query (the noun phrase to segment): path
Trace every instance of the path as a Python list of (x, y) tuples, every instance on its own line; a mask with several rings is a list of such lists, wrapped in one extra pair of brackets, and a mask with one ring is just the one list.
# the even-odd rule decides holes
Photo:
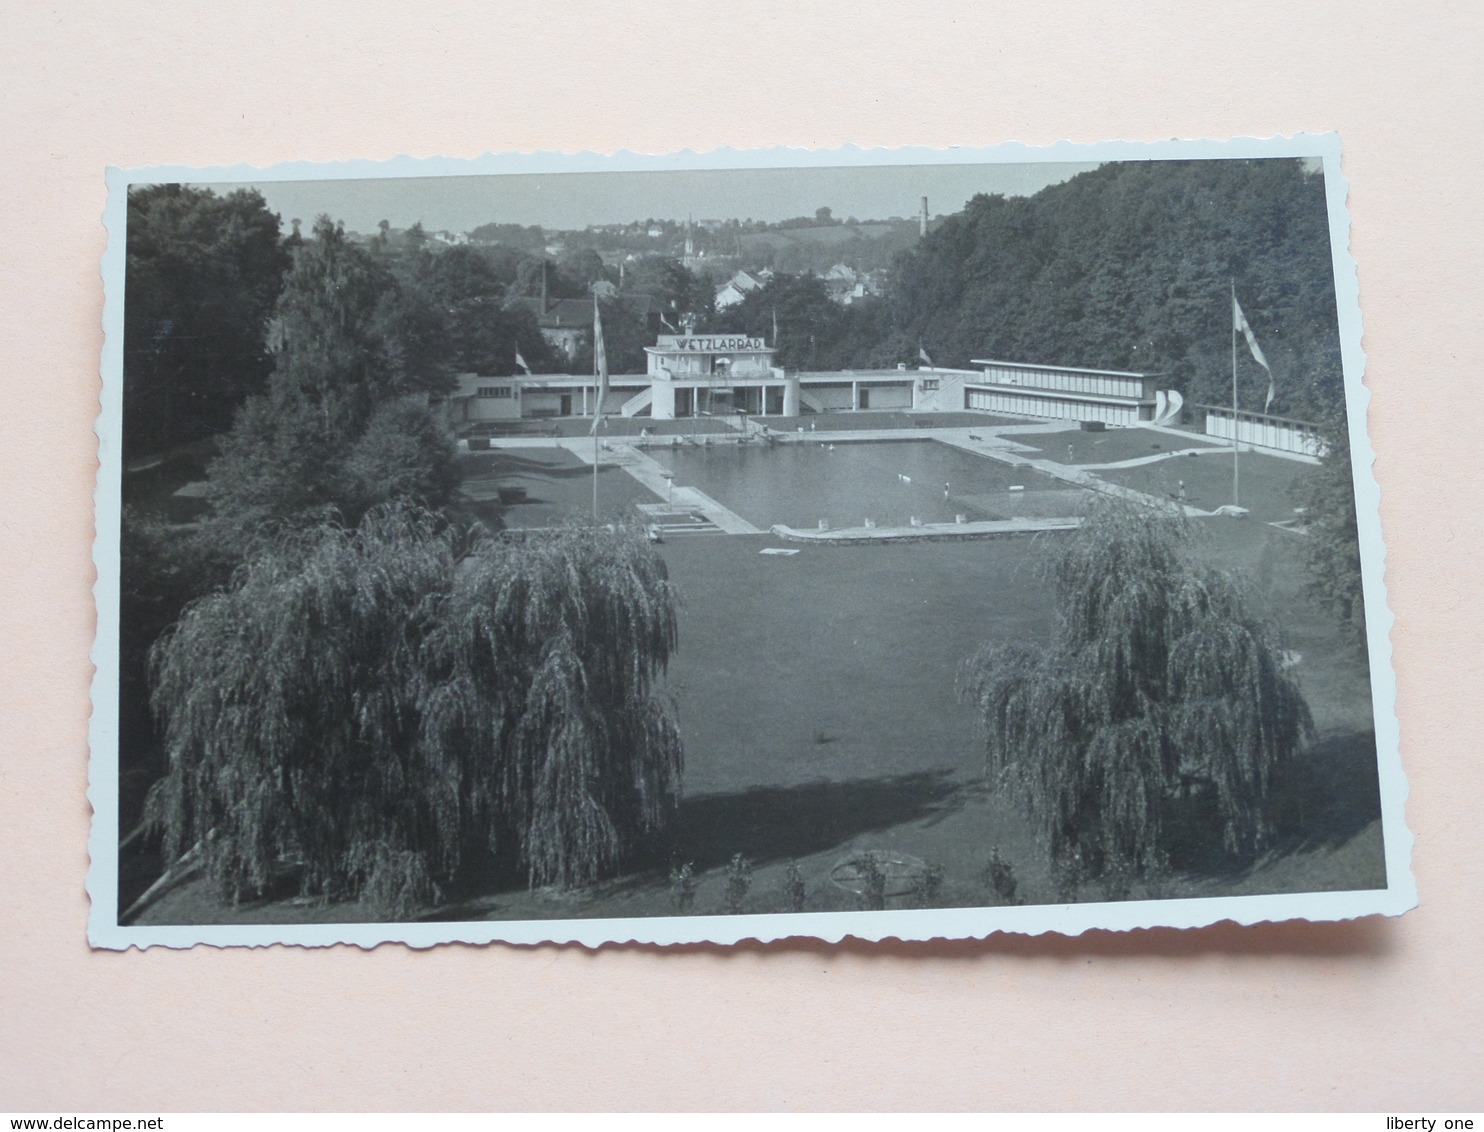
[(1004, 520), (967, 521), (962, 523), (935, 523), (910, 526), (832, 528), (828, 529), (793, 528), (780, 524), (772, 526), (771, 533), (786, 541), (805, 543), (859, 545), (892, 542), (955, 539), (989, 538), (1040, 532), (1071, 530), (1081, 525), (1082, 519), (1075, 517), (1038, 519), (1018, 517)]

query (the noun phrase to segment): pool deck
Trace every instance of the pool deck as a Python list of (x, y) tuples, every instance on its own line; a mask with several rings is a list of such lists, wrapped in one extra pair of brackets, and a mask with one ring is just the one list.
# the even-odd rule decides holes
[[(978, 457), (1036, 471), (1076, 487), (1146, 506), (1180, 510), (1186, 517), (1205, 518), (1217, 513), (1106, 481), (1097, 472), (1143, 466), (1213, 450), (1209, 444), (1107, 463), (1073, 465), (1033, 454), (1042, 451), (1017, 441), (1016, 436), (1064, 432), (1072, 436), (1081, 432), (1077, 423), (1037, 421), (1023, 424), (991, 424), (969, 427), (772, 432), (774, 443), (825, 445), (932, 440)], [(688, 437), (630, 437), (623, 440), (601, 438), (596, 457), (601, 466), (620, 467), (675, 510), (695, 513), (726, 534), (759, 534), (765, 532), (695, 487), (670, 483), (665, 468), (647, 454), (645, 448), (762, 443), (754, 433), (746, 435), (711, 434), (699, 440)], [(995, 520), (902, 527), (843, 528), (821, 531), (775, 525), (770, 529), (779, 537), (802, 543), (867, 543), (955, 538), (986, 538), (1076, 527), (1080, 519), (1064, 518)], [(590, 437), (497, 437), (490, 440), (493, 448), (562, 448), (590, 467), (594, 460), (594, 444)], [(766, 425), (766, 419), (753, 418), (755, 424)]]
[(906, 526), (809, 529), (793, 528), (779, 524), (771, 527), (771, 533), (784, 541), (812, 544), (837, 545), (869, 545), (892, 542), (915, 541), (935, 541), (947, 539), (981, 539), (1013, 536), (1039, 532), (1072, 530), (1081, 525), (1082, 519), (1075, 517), (1038, 519), (1018, 518), (950, 523), (931, 523)]

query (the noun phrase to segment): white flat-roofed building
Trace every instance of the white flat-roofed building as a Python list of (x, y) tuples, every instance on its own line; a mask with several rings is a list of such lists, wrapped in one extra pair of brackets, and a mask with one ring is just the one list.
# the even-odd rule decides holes
[(1322, 458), (1327, 452), (1319, 426), (1311, 422), (1248, 411), (1233, 412), (1232, 408), (1224, 406), (1197, 405), (1193, 408), (1205, 412), (1205, 433), (1210, 436), (1273, 451), (1316, 459)]
[(964, 382), (964, 408), (1004, 415), (1084, 421), (1101, 421), (1108, 424), (1127, 425), (1156, 419), (1158, 377), (1140, 373), (1042, 365), (976, 358), (971, 363), (982, 368), (982, 377)]
[[(456, 425), (487, 422), (492, 423), (533, 419), (593, 415), (597, 394), (595, 378), (589, 375), (550, 374), (491, 377), (474, 374), (460, 374), (457, 389), (448, 396), (450, 421)], [(625, 406), (648, 392), (650, 381), (646, 375), (616, 375), (611, 377), (602, 412), (609, 415), (624, 414)]]
[(655, 346), (645, 347), (650, 388), (649, 414), (655, 419), (672, 419), (710, 413), (744, 412), (759, 415), (797, 414), (797, 381), (792, 383), (771, 363), (775, 352), (762, 337), (721, 333), (659, 335)]
[(851, 369), (836, 371), (800, 371), (796, 376), (800, 384), (800, 404), (806, 410), (816, 412), (849, 411), (935, 411), (960, 409), (962, 401), (953, 397), (953, 391), (962, 389), (962, 383), (970, 372), (943, 368), (908, 369), (905, 365), (889, 369)]
[(764, 338), (742, 334), (689, 332), (659, 335), (654, 345), (646, 347), (646, 373), (612, 375), (603, 405), (598, 407), (592, 375), (546, 374), (497, 377), (463, 374), (451, 402), (455, 422), (494, 422), (524, 418), (588, 416), (598, 413), (663, 420), (742, 413), (759, 417), (858, 411), (956, 412), (967, 409), (1011, 417), (1102, 422), (1118, 426), (1171, 419), (1180, 412), (1179, 395), (1157, 391), (1155, 375), (976, 359), (977, 370), (933, 366), (786, 372), (774, 364), (775, 349)]

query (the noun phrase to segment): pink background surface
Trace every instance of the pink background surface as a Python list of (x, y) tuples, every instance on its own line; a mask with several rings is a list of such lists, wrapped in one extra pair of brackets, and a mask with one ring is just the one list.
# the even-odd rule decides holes
[[(1057, 4), (754, 3), (727, 15), (690, 3), (512, 4), (32, 4), (6, 0), (0, 49), (4, 240), (0, 567), (0, 933), (0, 1109), (70, 1110), (810, 1107), (1478, 1109), (1484, 1101), (1484, 887), (1479, 830), (1484, 507), (1480, 507), (1480, 179), (1484, 9), (1470, 3)], [(1386, 541), (1403, 752), (1421, 907), (1400, 920), (921, 945), (788, 943), (723, 949), (473, 947), (93, 953), (84, 942), (92, 549), (105, 166), (481, 153), (502, 150), (933, 144), (1220, 137), (1331, 130), (1344, 139)]]

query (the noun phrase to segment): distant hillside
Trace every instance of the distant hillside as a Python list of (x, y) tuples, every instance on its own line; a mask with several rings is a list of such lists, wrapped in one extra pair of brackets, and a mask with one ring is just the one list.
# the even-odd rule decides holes
[[(1158, 373), (1198, 402), (1231, 402), (1232, 285), (1276, 377), (1275, 413), (1312, 418), (1340, 403), (1342, 388), (1329, 236), (1322, 177), (1307, 173), (1297, 159), (1111, 163), (1024, 198), (978, 195), (958, 214), (947, 218), (898, 261), (892, 280), (892, 323), (908, 341), (922, 341), (939, 364), (965, 365), (973, 358), (995, 357), (1029, 362)], [(1237, 354), (1242, 407), (1261, 410), (1266, 398), (1267, 378), (1244, 347)]]
[(887, 236), (903, 226), (881, 222), (850, 225), (840, 224), (771, 230), (744, 235), (738, 238), (745, 253), (766, 249), (775, 250), (801, 244), (843, 245)]

